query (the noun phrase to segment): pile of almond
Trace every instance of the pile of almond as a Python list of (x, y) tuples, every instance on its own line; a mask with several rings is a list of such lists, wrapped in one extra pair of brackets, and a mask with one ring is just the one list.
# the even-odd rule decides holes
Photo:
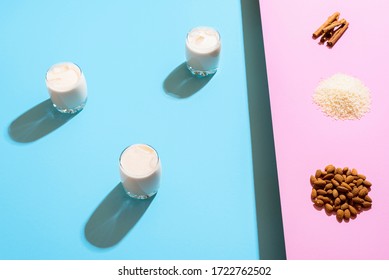
[(310, 176), (310, 182), (312, 186), (311, 198), (315, 207), (320, 209), (324, 208), (328, 214), (336, 214), (336, 218), (340, 222), (343, 220), (347, 221), (351, 218), (355, 218), (360, 212), (371, 208), (372, 204), (372, 200), (368, 194), (372, 185), (372, 183), (367, 180), (365, 175), (361, 174), (355, 169), (349, 169), (348, 167), (340, 168), (336, 168), (334, 165), (330, 164), (323, 170), (318, 169), (315, 174)]

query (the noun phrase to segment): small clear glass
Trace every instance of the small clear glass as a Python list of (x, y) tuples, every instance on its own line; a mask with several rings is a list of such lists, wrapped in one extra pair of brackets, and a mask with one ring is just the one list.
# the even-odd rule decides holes
[(87, 100), (87, 86), (84, 74), (79, 66), (71, 62), (63, 62), (61, 63), (57, 63), (50, 67), (46, 74), (46, 85), (53, 105), (58, 111), (62, 113), (75, 114), (83, 109)]
[(197, 77), (204, 77), (215, 74), (218, 70), (220, 54), (221, 50), (221, 38), (219, 32), (215, 29), (211, 27), (202, 26), (194, 28), (187, 33), (186, 40), (186, 61), (187, 67), (192, 74)]
[(137, 199), (146, 199), (156, 194), (160, 186), (161, 170), (161, 163), (157, 151), (152, 147), (146, 144), (135, 144), (130, 146), (129, 146), (123, 150), (119, 158), (120, 175), (122, 184), (127, 194), (131, 197)]

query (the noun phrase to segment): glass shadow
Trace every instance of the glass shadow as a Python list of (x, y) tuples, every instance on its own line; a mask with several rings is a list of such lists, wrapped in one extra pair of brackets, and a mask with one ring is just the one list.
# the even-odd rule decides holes
[(9, 135), (13, 141), (21, 143), (26, 143), (33, 142), (47, 135), (64, 124), (77, 114), (63, 114), (59, 112), (54, 108), (50, 99), (47, 99), (24, 113), (17, 118), (9, 125), (8, 130)]
[(163, 86), (165, 93), (173, 97), (178, 98), (187, 98), (191, 96), (202, 88), (212, 79), (213, 75), (211, 75), (204, 77), (197, 77), (193, 76), (187, 68), (186, 63), (184, 62), (174, 69), (167, 77), (164, 81)]
[(259, 0), (241, 0), (242, 21), (246, 71), (246, 79), (248, 94), (249, 111), (252, 151), (257, 220), (259, 250), (260, 259), (286, 259), (286, 255), (279, 189), (272, 123), (266, 67), (260, 11)]
[(108, 248), (113, 246), (120, 242), (135, 225), (140, 219), (146, 211), (156, 195), (148, 199), (141, 200), (139, 199), (133, 199), (126, 194), (121, 183), (119, 183), (105, 198), (90, 217), (85, 226), (84, 232), (86, 240), (91, 244), (100, 248)]

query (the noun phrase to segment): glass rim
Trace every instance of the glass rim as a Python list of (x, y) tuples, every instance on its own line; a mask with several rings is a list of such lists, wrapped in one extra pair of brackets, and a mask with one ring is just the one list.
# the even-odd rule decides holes
[[(80, 83), (81, 80), (83, 75), (83, 72), (80, 66), (77, 64), (73, 62), (67, 61), (62, 61), (64, 62), (59, 62), (51, 65), (47, 70), (45, 76), (45, 78), (46, 84), (50, 83), (47, 76), (51, 69), (59, 65), (73, 65), (77, 68), (79, 72), (79, 76), (76, 82), (71, 86), (75, 86)], [(54, 86), (53, 88), (57, 91), (62, 92), (66, 92), (74, 88), (63, 90), (58, 89)]]
[(221, 36), (218, 30), (212, 27), (203, 25), (201, 26), (194, 27), (189, 30), (186, 35), (186, 44), (188, 45), (189, 40), (188, 40), (190, 33), (196, 30), (197, 29), (208, 29), (212, 30), (216, 32), (218, 41), (216, 45), (205, 49), (203, 50), (214, 50), (221, 46)]
[[(120, 154), (119, 159), (119, 165), (122, 171), (125, 171), (126, 175), (136, 178), (145, 178), (149, 176), (158, 170), (158, 166), (160, 165), (160, 158), (158, 153), (156, 149), (152, 146), (148, 144), (142, 143), (134, 143), (136, 144), (132, 144), (124, 148)], [(127, 168), (126, 170), (122, 164), (122, 157), (125, 152), (126, 151), (130, 148), (135, 146), (139, 146), (141, 145), (146, 146), (152, 149), (155, 153), (157, 157), (157, 161), (155, 167), (151, 172), (141, 176), (127, 175), (130, 174), (132, 173), (130, 171), (129, 173)]]

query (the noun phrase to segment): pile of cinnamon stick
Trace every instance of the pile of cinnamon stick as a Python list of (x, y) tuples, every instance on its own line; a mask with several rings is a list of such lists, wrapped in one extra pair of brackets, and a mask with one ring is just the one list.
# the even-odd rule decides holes
[(313, 39), (316, 39), (321, 36), (320, 41), (321, 44), (324, 44), (326, 41), (328, 47), (333, 47), (347, 29), (349, 25), (349, 23), (344, 19), (339, 20), (339, 18), (340, 12), (336, 12), (330, 16), (312, 35)]

